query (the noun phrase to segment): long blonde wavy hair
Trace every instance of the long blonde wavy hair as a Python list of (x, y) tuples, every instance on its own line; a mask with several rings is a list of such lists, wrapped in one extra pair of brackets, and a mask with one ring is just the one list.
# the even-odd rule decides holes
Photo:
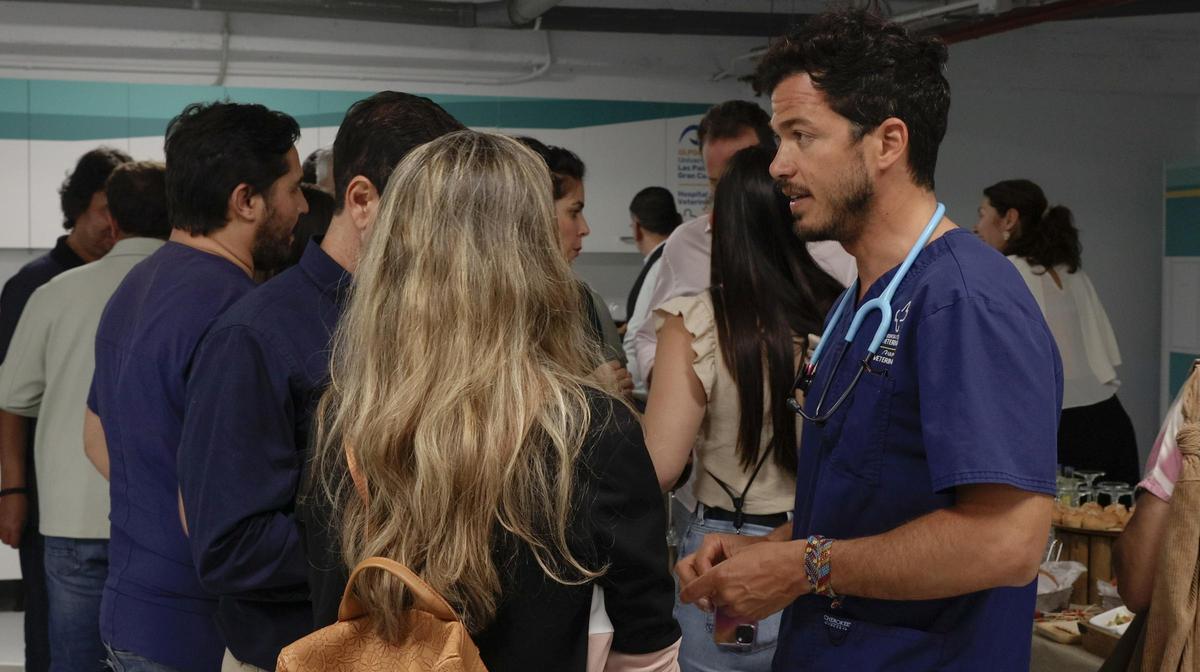
[[(537, 155), (509, 137), (461, 130), (415, 149), (394, 171), (358, 268), (351, 300), (336, 335), (329, 387), (318, 409), (316, 472), (334, 508), (333, 526), (341, 532), (343, 553), (349, 567), (370, 556), (387, 556), (410, 567), (451, 602), (473, 633), (492, 622), (503, 585), (492, 555), (501, 529), (527, 545), (547, 575), (562, 583), (581, 583), (599, 575), (568, 548), (575, 466), (591, 419), (586, 389), (596, 384), (587, 378), (602, 358), (587, 334), (580, 292), (559, 247), (547, 167)], [(366, 576), (357, 593), (376, 617), (383, 636), (397, 638), (407, 597), (399, 584), (376, 572)], [(366, 483), (360, 494), (346, 476), (343, 453), (347, 451)]]

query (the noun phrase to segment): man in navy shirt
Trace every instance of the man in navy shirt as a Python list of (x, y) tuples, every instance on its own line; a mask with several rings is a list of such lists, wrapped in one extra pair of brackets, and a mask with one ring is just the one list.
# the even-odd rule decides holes
[(178, 472), (194, 560), (203, 587), (221, 597), (218, 619), (228, 647), (227, 664), (273, 670), (280, 649), (314, 630), (306, 560), (296, 519), (296, 497), (309, 442), (312, 412), (327, 383), (332, 333), (340, 316), (361, 245), (373, 221), (380, 196), (395, 165), (413, 148), (463, 126), (429, 99), (387, 91), (353, 104), (342, 123), (334, 143), (334, 178), (337, 189), (336, 213), (323, 240), (310, 242), (298, 264), (239, 300), (216, 322), (200, 344), (187, 389), (185, 418), (179, 452)]
[[(1036, 572), (1048, 536), (1055, 481), (1056, 432), (1062, 385), (1061, 361), (1039, 310), (1012, 264), (942, 216), (932, 188), (937, 150), (946, 128), (949, 103), (945, 46), (860, 11), (823, 15), (808, 22), (799, 34), (773, 45), (756, 72), (761, 89), (772, 94), (773, 126), (782, 140), (771, 171), (789, 197), (801, 236), (839, 240), (856, 259), (859, 278), (828, 325), (812, 376), (806, 369), (800, 383), (806, 390), (794, 520), (765, 539), (713, 535), (679, 566), (683, 599), (754, 620), (786, 607), (775, 660), (776, 670), (1028, 670)], [(880, 297), (891, 315), (872, 310), (853, 326), (863, 304)]]
[[(215, 318), (252, 288), (254, 269), (287, 257), (292, 227), (307, 207), (300, 189), (301, 171), (295, 144), (300, 129), (293, 118), (258, 105), (216, 103), (190, 105), (168, 125), (165, 142), (167, 202), (173, 231), (168, 243), (131, 270), (108, 303), (96, 337), (96, 364), (85, 422), (85, 443), (106, 442), (109, 459), (111, 507), (110, 569), (102, 597), (100, 627), (114, 670), (212, 672), (221, 668), (225, 644), (214, 620), (217, 602), (198, 580), (180, 515), (176, 464), (185, 400), (197, 345)], [(226, 488), (224, 495), (233, 498), (243, 494)], [(103, 454), (92, 445), (89, 454)]]
[[(83, 154), (59, 191), (66, 235), (59, 237), (53, 249), (26, 264), (5, 283), (0, 298), (0, 363), (4, 360), (20, 317), (33, 292), (61, 273), (98, 259), (106, 254), (113, 245), (105, 188), (106, 180), (116, 167), (131, 160), (125, 152), (109, 147), (100, 147)], [(44, 540), (39, 530), (36, 479), (33, 456), (34, 420), (0, 410), (0, 542), (18, 548), (24, 592), (25, 668), (28, 672), (44, 672), (51, 668), (48, 630), (48, 598), (44, 571)]]

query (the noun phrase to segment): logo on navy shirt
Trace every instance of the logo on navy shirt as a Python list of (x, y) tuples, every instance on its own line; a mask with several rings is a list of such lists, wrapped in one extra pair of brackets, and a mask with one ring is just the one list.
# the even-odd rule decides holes
[(911, 300), (893, 314), (893, 329), (885, 337), (881, 344), (878, 352), (872, 359), (872, 363), (888, 366), (893, 364), (894, 358), (900, 343), (900, 331), (903, 324), (908, 317), (911, 306)]
[(848, 620), (838, 618), (826, 613), (823, 617), (827, 635), (830, 643), (835, 646), (839, 646), (845, 642), (852, 626), (852, 622)]
[(841, 631), (848, 631), (852, 625), (852, 621), (837, 618), (829, 614), (825, 614), (823, 619), (826, 626)]

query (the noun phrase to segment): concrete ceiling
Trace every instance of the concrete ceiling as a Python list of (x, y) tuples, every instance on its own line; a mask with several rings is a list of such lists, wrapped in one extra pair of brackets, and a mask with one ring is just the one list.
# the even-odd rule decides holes
[[(980, 0), (973, 2), (942, 0), (564, 0), (540, 4), (551, 7), (541, 15), (540, 26), (546, 30), (591, 32), (731, 36), (770, 38), (789, 31), (811, 15), (832, 6), (870, 7), (905, 22), (914, 30), (939, 34), (952, 43), (1049, 21), (1099, 17), (1131, 16), (1200, 11), (1200, 0)], [(490, 12), (502, 3), (479, 0), (67, 0), (83, 4), (275, 14), (383, 22), (472, 27), (498, 24), (482, 20), (475, 10), (488, 4)]]

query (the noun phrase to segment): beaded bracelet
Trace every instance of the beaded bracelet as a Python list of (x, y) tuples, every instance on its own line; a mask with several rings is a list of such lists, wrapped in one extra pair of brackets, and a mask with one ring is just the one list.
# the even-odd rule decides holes
[(827, 597), (832, 600), (831, 607), (836, 608), (841, 606), (843, 598), (835, 593), (832, 588), (831, 561), (831, 550), (834, 540), (817, 535), (808, 537), (805, 550), (805, 571), (813, 593)]

